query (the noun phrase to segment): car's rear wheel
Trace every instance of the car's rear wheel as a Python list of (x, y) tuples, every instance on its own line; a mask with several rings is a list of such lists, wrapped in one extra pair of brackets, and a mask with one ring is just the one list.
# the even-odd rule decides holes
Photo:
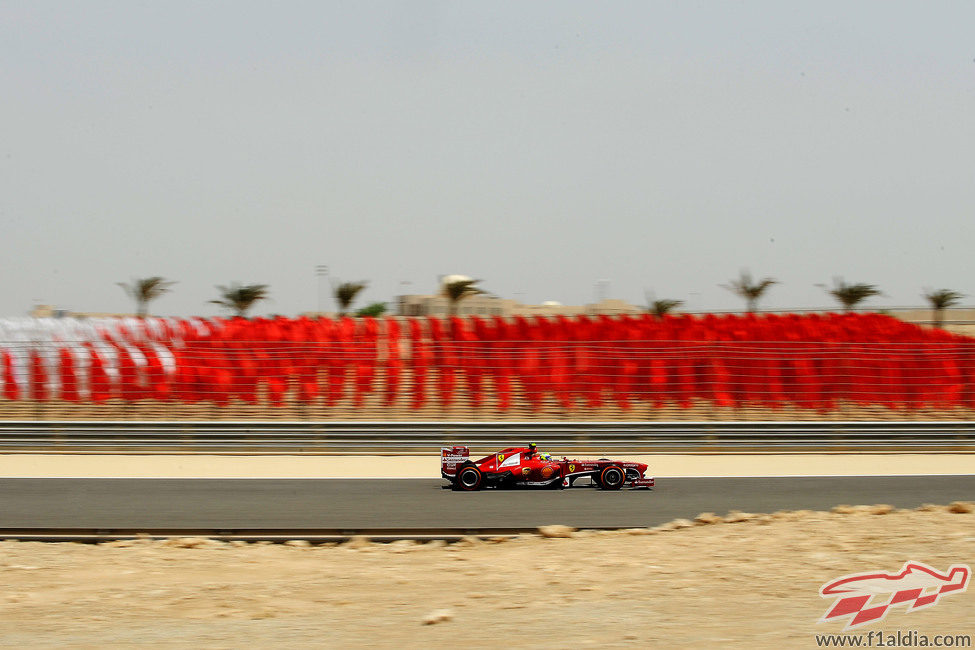
[(625, 482), (625, 473), (621, 468), (615, 465), (610, 465), (602, 469), (599, 475), (599, 483), (601, 488), (608, 490), (617, 490), (621, 488)]
[(483, 481), (483, 474), (475, 465), (468, 465), (463, 467), (458, 471), (455, 482), (455, 485), (458, 489), (466, 491), (475, 491), (480, 489)]

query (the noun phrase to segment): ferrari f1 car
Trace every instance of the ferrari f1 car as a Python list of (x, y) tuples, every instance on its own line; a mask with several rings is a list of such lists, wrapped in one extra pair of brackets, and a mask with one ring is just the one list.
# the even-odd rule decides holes
[(465, 446), (443, 447), (441, 456), (442, 476), (456, 490), (473, 491), (489, 487), (546, 487), (556, 489), (570, 487), (578, 480), (584, 478), (587, 485), (607, 490), (617, 490), (625, 486), (637, 488), (653, 488), (655, 478), (645, 475), (648, 465), (641, 463), (605, 459), (591, 460), (557, 459), (546, 453), (538, 452), (533, 443), (526, 447), (510, 447), (476, 460), (470, 459), (469, 448)]

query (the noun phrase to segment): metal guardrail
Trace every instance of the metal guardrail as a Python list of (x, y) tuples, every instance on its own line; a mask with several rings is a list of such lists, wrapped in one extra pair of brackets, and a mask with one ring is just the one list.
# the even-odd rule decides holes
[(523, 445), (530, 440), (552, 453), (602, 452), (627, 453), (725, 453), (798, 452), (821, 453), (860, 451), (883, 452), (975, 452), (975, 422), (736, 422), (475, 422), (292, 422), (212, 421), (200, 422), (36, 421), (32, 422), (0, 421), (0, 452), (77, 453), (81, 452), (164, 453), (387, 455), (435, 454), (443, 445), (464, 444), (471, 448), (472, 454), (487, 453), (509, 446)]

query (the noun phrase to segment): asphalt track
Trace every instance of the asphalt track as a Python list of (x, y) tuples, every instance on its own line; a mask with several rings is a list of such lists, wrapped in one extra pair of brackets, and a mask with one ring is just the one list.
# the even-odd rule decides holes
[(603, 491), (589, 488), (549, 491), (514, 490), (465, 493), (442, 489), (441, 480), (306, 479), (302, 480), (200, 479), (0, 479), (0, 529), (124, 529), (303, 530), (328, 529), (367, 530), (522, 528), (557, 523), (583, 528), (645, 527), (705, 512), (725, 513), (734, 509), (751, 512), (803, 509), (824, 510), (838, 504), (887, 504), (908, 509), (926, 503), (949, 503), (956, 500), (975, 500), (975, 475), (894, 477), (708, 478), (660, 478), (654, 490)]

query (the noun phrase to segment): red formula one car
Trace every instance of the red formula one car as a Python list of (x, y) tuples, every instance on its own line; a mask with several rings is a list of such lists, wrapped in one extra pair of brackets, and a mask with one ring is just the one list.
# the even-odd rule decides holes
[(654, 477), (644, 476), (648, 466), (642, 463), (620, 461), (607, 459), (587, 460), (557, 459), (546, 453), (538, 452), (533, 442), (527, 447), (511, 447), (476, 460), (470, 459), (468, 446), (442, 447), (442, 477), (449, 481), (453, 489), (471, 491), (489, 487), (539, 487), (560, 488), (571, 487), (579, 478), (587, 478), (589, 485), (608, 490), (617, 490), (624, 486), (650, 488), (654, 487)]

